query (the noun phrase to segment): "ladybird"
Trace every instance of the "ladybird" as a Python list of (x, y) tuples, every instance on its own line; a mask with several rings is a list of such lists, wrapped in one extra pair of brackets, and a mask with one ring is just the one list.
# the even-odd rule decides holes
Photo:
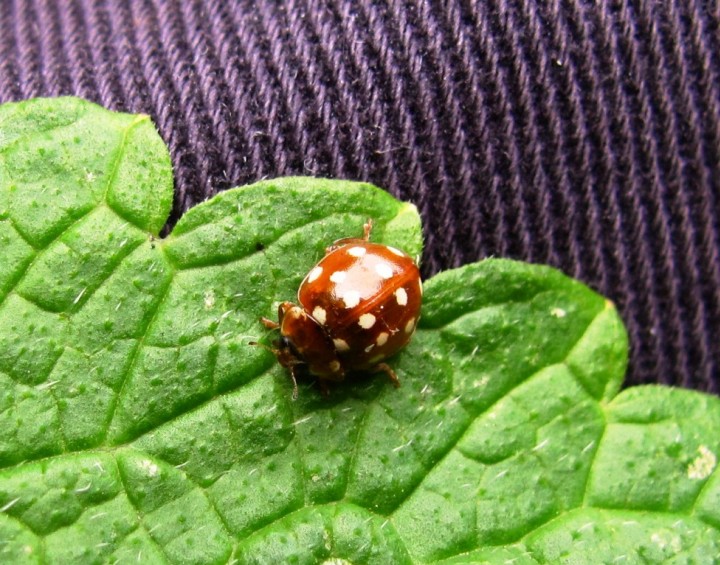
[(338, 240), (326, 249), (326, 254), (306, 275), (299, 288), (297, 296), (298, 304), (283, 301), (278, 308), (278, 322), (263, 317), (262, 322), (268, 329), (280, 329), (280, 338), (272, 349), (280, 364), (289, 369), (294, 384), (293, 397), (297, 398), (297, 376), (300, 371), (305, 371), (316, 377), (323, 394), (327, 394), (327, 383), (343, 381), (350, 372), (386, 373), (395, 386), (399, 386), (399, 378), (385, 360), (395, 354), (410, 341), (419, 320), (422, 297), (422, 284), (418, 267), (411, 257), (397, 248), (370, 242), (372, 223), (370, 219), (364, 226), (363, 238), (346, 238)]

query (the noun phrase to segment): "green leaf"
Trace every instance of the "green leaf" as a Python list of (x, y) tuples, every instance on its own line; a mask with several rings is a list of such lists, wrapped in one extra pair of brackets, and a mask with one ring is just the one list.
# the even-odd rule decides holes
[(0, 562), (17, 563), (622, 563), (715, 563), (720, 557), (720, 399), (694, 392), (643, 386), (618, 393), (626, 366), (627, 336), (612, 303), (551, 268), (504, 260), (488, 260), (441, 274), (426, 282), (422, 322), (410, 346), (391, 361), (403, 384), (397, 390), (383, 377), (355, 376), (322, 399), (312, 382), (302, 382), (299, 400), (293, 402), (291, 380), (268, 352), (247, 342), (273, 339), (258, 318), (273, 315), (279, 300), (293, 300), (299, 281), (335, 238), (360, 234), (366, 218), (375, 220), (373, 238), (419, 255), (422, 242), (417, 210), (369, 184), (302, 178), (275, 179), (228, 191), (189, 211), (165, 240), (157, 237), (171, 206), (172, 178), (168, 153), (147, 117), (112, 113), (73, 98), (0, 105)]

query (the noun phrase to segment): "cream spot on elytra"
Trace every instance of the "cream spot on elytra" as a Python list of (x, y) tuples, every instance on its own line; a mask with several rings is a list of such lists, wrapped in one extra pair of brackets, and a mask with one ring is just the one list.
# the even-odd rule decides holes
[(371, 344), (365, 348), (364, 349), (365, 352), (367, 353), (371, 351), (375, 346), (375, 344)]
[(369, 329), (373, 327), (376, 321), (376, 317), (370, 313), (365, 313), (360, 316), (358, 320), (358, 324), (364, 329)]
[(345, 304), (345, 308), (352, 308), (358, 305), (360, 300), (360, 296), (358, 291), (352, 290), (345, 292), (342, 298)]
[(334, 283), (338, 284), (343, 283), (347, 276), (347, 271), (336, 271), (330, 276), (330, 280)]
[(323, 271), (323, 268), (319, 266), (315, 266), (310, 272), (307, 277), (307, 282), (310, 283), (314, 282), (321, 275)]
[(357, 246), (349, 248), (347, 252), (347, 253), (352, 256), (358, 258), (364, 256), (366, 253), (366, 249), (362, 247)]
[(327, 314), (325, 309), (320, 306), (316, 306), (313, 310), (312, 315), (314, 319), (319, 323), (323, 325), (326, 323), (327, 318)]
[(380, 277), (384, 279), (390, 279), (393, 275), (393, 271), (391, 267), (388, 263), (378, 263), (375, 267), (376, 272)]
[(334, 338), (333, 341), (335, 348), (338, 352), (345, 352), (349, 351), (350, 348), (348, 344), (345, 340), (338, 338)]
[(415, 325), (415, 319), (413, 316), (407, 323), (404, 329), (405, 333), (409, 334), (413, 332)]
[(336, 360), (335, 360), (331, 362), (330, 361), (329, 367), (332, 372), (336, 372), (339, 371), (340, 367), (340, 363)]
[(378, 346), (382, 346), (386, 344), (389, 336), (390, 335), (386, 332), (381, 332), (376, 338), (376, 343)]
[(406, 254), (396, 248), (391, 246), (387, 246), (388, 249), (393, 253), (401, 257), (406, 257)]
[(406, 290), (403, 288), (399, 288), (394, 292), (398, 305), (402, 306), (406, 306), (408, 301), (408, 296)]

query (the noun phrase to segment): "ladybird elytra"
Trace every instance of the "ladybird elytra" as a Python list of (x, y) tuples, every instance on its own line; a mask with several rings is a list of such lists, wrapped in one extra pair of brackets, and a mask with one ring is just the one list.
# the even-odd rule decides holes
[(419, 270), (414, 260), (398, 248), (370, 242), (372, 223), (369, 219), (364, 226), (363, 238), (343, 238), (327, 247), (325, 256), (309, 271), (298, 288), (297, 303), (283, 302), (278, 306), (278, 322), (262, 317), (263, 324), (269, 329), (280, 329), (280, 339), (274, 342), (273, 351), (281, 365), (289, 369), (294, 385), (293, 397), (297, 398), (297, 377), (302, 370), (316, 377), (323, 393), (327, 395), (327, 381), (341, 381), (354, 372), (385, 372), (397, 387), (399, 381), (394, 371), (384, 361), (399, 351), (410, 341), (419, 320), (422, 298), (422, 285)]

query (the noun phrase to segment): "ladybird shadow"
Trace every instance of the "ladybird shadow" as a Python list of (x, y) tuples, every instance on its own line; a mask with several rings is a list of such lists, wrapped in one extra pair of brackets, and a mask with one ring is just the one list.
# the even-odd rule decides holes
[[(320, 407), (325, 408), (342, 404), (350, 400), (360, 400), (364, 402), (369, 402), (374, 400), (382, 393), (385, 388), (395, 391), (392, 382), (375, 373), (364, 371), (355, 371), (348, 374), (345, 380), (337, 382), (327, 381), (323, 384), (304, 367), (299, 367), (297, 373), (299, 393), (295, 402), (307, 407)], [(288, 395), (292, 398), (292, 379), (286, 375), (287, 383), (283, 385), (288, 390)]]

